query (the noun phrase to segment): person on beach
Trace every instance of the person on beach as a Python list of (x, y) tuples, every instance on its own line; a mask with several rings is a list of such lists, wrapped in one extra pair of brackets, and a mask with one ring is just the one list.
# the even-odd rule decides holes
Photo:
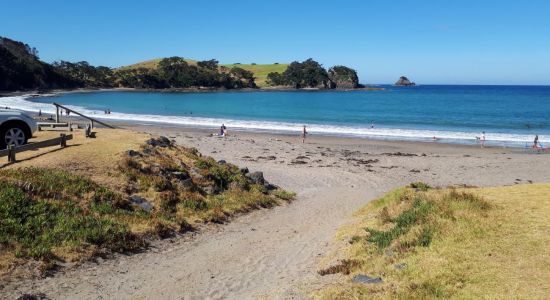
[(38, 116), (42, 116), (42, 113), (41, 108), (38, 113)]
[(302, 143), (305, 143), (306, 136), (308, 133), (306, 129), (306, 125), (303, 125), (302, 134)]
[(535, 149), (539, 147), (539, 139), (538, 135), (536, 135), (533, 143), (533, 148), (535, 148)]
[(226, 136), (226, 131), (227, 129), (225, 125), (223, 123), (220, 128), (220, 132), (219, 135), (222, 136)]
[(482, 148), (484, 148), (485, 138), (486, 140), (485, 133), (483, 130), (481, 137), (480, 138), (481, 149)]

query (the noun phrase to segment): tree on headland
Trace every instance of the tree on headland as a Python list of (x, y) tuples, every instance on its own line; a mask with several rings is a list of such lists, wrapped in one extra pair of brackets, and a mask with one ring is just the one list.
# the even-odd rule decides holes
[(209, 60), (196, 62), (199, 67), (207, 69), (213, 71), (217, 71), (218, 69), (218, 61), (214, 59)]
[(299, 89), (302, 88), (326, 88), (330, 89), (339, 88), (343, 89), (360, 87), (356, 71), (350, 68), (343, 66), (337, 66), (333, 67), (327, 72), (321, 64), (310, 58), (302, 62), (293, 61), (283, 73), (279, 73), (273, 72), (268, 74), (266, 83), (272, 86), (288, 86)]
[(345, 66), (334, 66), (328, 70), (329, 82), (330, 88), (336, 88), (336, 87), (344, 89), (351, 89), (360, 87), (358, 78), (357, 73), (355, 70)]

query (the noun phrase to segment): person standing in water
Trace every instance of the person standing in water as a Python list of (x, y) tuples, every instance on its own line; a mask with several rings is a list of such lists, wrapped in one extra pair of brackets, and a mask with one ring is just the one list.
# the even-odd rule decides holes
[(536, 135), (533, 143), (533, 148), (535, 148), (535, 149), (539, 147), (539, 139), (538, 135)]
[(306, 126), (307, 125), (303, 125), (302, 134), (302, 143), (305, 143), (306, 136), (308, 132), (307, 133)]

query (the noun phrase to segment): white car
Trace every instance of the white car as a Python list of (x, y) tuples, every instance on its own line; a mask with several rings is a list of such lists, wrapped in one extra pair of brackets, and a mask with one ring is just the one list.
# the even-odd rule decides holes
[(37, 122), (30, 116), (21, 111), (8, 109), (0, 109), (0, 149), (5, 149), (8, 145), (19, 146), (27, 143), (37, 129)]

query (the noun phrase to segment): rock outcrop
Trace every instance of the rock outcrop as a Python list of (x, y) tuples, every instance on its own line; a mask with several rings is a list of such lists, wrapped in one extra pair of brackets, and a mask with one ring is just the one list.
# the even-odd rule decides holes
[(343, 66), (334, 66), (328, 70), (328, 78), (329, 76), (328, 88), (333, 89), (354, 89), (359, 87), (358, 77), (356, 71), (350, 68)]
[(415, 86), (415, 83), (410, 81), (406, 76), (401, 76), (397, 82), (394, 84), (397, 86)]

